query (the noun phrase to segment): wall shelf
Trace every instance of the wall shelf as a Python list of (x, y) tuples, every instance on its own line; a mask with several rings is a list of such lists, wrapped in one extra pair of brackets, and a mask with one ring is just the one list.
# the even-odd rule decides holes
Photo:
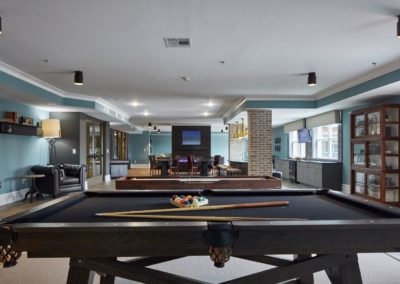
[(21, 135), (32, 136), (38, 136), (38, 127), (29, 125), (18, 124), (7, 122), (0, 122), (0, 133), (5, 134)]

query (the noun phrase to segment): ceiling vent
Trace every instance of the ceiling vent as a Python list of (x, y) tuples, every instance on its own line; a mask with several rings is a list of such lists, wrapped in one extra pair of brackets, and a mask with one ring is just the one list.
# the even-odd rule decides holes
[(191, 39), (189, 38), (164, 38), (164, 40), (166, 47), (173, 47), (171, 48), (178, 47), (183, 47), (190, 48), (191, 46)]

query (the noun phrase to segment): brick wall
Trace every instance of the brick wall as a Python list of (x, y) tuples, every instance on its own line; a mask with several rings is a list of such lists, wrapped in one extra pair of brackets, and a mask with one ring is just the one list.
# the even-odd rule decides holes
[(271, 110), (261, 109), (247, 109), (248, 119), (248, 167), (249, 175), (258, 176), (267, 175), (271, 176), (273, 167), (272, 162), (272, 126), (271, 122), (272, 118), (272, 114)]

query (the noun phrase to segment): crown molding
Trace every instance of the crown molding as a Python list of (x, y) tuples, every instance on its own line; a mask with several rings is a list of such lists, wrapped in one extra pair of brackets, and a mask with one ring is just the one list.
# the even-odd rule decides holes
[(1, 61), (0, 62), (0, 71), (26, 82), (30, 84), (45, 90), (54, 94), (62, 97), (66, 97), (66, 92), (47, 83), (43, 81), (42, 81), (35, 77), (16, 68), (12, 66)]
[[(78, 94), (74, 93), (66, 92), (47, 83), (37, 78), (14, 67), (4, 62), (0, 61), (0, 71), (5, 73), (11, 76), (21, 80), (32, 85), (47, 91), (57, 96), (64, 98), (79, 100), (90, 101), (100, 104), (103, 108), (114, 111), (116, 119), (122, 119), (128, 121), (130, 117), (129, 114), (119, 109), (105, 100), (104, 99), (82, 94)], [(126, 123), (125, 121), (122, 122)], [(104, 113), (107, 114), (107, 112)]]
[(394, 71), (400, 68), (400, 58), (390, 63), (386, 64), (381, 67), (374, 67), (374, 70), (371, 72), (367, 72), (361, 75), (351, 79), (344, 82), (341, 82), (332, 87), (325, 90), (321, 91), (316, 94), (312, 96), (315, 100), (318, 100), (335, 94), (368, 81)]

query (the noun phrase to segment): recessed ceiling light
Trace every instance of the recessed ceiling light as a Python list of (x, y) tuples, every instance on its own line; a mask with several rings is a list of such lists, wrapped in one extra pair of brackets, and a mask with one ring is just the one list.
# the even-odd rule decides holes
[(145, 110), (143, 114), (145, 115), (143, 116), (148, 116), (149, 114), (147, 110)]
[(131, 104), (133, 107), (137, 107), (140, 106), (140, 103), (139, 103), (135, 101), (136, 102), (132, 102)]
[(203, 115), (204, 116), (209, 116), (209, 113), (208, 112), (204, 112)]
[(190, 79), (191, 78), (187, 76), (184, 76), (180, 78), (185, 81), (189, 81)]
[(208, 107), (212, 107), (216, 104), (209, 98), (208, 99), (207, 105)]

